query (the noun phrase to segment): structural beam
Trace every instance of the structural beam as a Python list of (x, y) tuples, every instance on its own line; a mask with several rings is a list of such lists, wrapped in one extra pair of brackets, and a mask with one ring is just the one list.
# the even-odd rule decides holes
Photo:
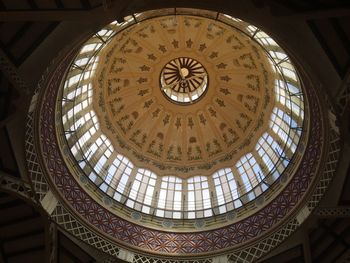
[(17, 251), (12, 252), (7, 254), (7, 258), (17, 257), (23, 255), (29, 254), (37, 251), (43, 250), (45, 248), (44, 245), (37, 245), (39, 246), (35, 246), (30, 248)]
[(307, 263), (312, 263), (311, 250), (309, 235), (308, 234), (306, 230), (303, 234), (303, 243), (302, 241), (303, 248), (304, 262)]
[(121, 10), (124, 7), (121, 5), (112, 5), (108, 10), (103, 7), (99, 7), (91, 10), (73, 10), (65, 9), (61, 10), (57, 9), (49, 10), (28, 10), (4, 11), (0, 11), (0, 17), (2, 22), (13, 21), (76, 21), (89, 21), (93, 16), (95, 21), (99, 20), (104, 21), (107, 19), (118, 19), (116, 14), (120, 14)]
[(349, 16), (350, 14), (350, 9), (342, 8), (334, 8), (336, 9), (322, 10), (317, 10), (308, 12), (304, 12), (292, 15), (291, 18), (296, 19), (301, 19), (305, 20), (316, 19), (328, 18), (332, 17), (333, 18), (338, 17), (342, 17)]
[(46, 239), (45, 246), (45, 255), (46, 261), (44, 262), (53, 263), (57, 263), (58, 261), (58, 233), (56, 224), (52, 222), (47, 220), (45, 224), (45, 241)]
[(317, 216), (323, 218), (350, 218), (350, 206), (338, 206), (334, 207), (317, 207), (313, 213)]
[(6, 263), (8, 262), (6, 256), (5, 257), (5, 252), (3, 248), (3, 243), (0, 239), (0, 263)]

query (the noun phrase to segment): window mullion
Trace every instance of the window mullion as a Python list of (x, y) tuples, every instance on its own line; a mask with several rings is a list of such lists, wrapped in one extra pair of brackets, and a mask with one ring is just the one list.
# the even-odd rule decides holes
[[(122, 203), (127, 202), (125, 201), (129, 199), (132, 200), (129, 197), (131, 191), (132, 185), (135, 180), (138, 170), (137, 166), (136, 168), (135, 166), (132, 170), (130, 175), (126, 184), (126, 186), (123, 193), (121, 194), (123, 195), (121, 201)], [(119, 185), (120, 180), (119, 178), (118, 183)]]

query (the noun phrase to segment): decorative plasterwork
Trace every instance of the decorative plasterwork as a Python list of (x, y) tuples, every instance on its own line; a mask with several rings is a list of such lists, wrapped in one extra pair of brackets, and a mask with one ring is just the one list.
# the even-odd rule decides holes
[[(100, 233), (124, 246), (150, 253), (158, 253), (164, 255), (199, 255), (209, 253), (217, 253), (231, 249), (236, 249), (258, 238), (266, 237), (269, 231), (281, 225), (286, 217), (290, 215), (302, 200), (314, 181), (317, 177), (319, 166), (322, 161), (322, 151), (325, 135), (325, 128), (321, 110), (315, 90), (310, 87), (307, 92), (310, 99), (311, 109), (310, 141), (297, 172), (290, 182), (277, 198), (273, 200), (270, 204), (253, 215), (241, 221), (220, 229), (196, 233), (167, 233), (162, 231), (152, 230), (129, 222), (113, 214), (97, 203), (79, 186), (75, 178), (73, 178), (65, 164), (55, 137), (56, 121), (54, 110), (58, 89), (66, 67), (70, 61), (69, 56), (47, 83), (46, 89), (42, 95), (41, 105), (37, 112), (39, 120), (38, 134), (36, 134), (40, 143), (40, 158), (43, 162), (45, 171), (54, 188), (58, 191), (69, 209), (88, 225), (94, 228)], [(294, 221), (293, 226), (298, 225)], [(58, 212), (54, 210), (53, 215)]]
[[(240, 20), (224, 15), (218, 15), (216, 19), (230, 26), (234, 32), (238, 31), (245, 34), (247, 38), (255, 41), (264, 51), (275, 71), (274, 96), (275, 106), (270, 117), (269, 129), (261, 136), (253, 151), (243, 155), (239, 161), (228, 165), (234, 165), (216, 171), (210, 176), (196, 176), (181, 180), (178, 176), (186, 177), (181, 172), (162, 177), (154, 173), (154, 167), (147, 160), (138, 167), (129, 159), (129, 155), (120, 153), (120, 148), (113, 147), (110, 141), (102, 132), (99, 121), (93, 108), (93, 101), (96, 101), (91, 82), (104, 50), (113, 39), (128, 33), (131, 20), (121, 24), (114, 21), (99, 31), (85, 42), (69, 68), (62, 86), (63, 91), (57, 99), (57, 119), (62, 119), (62, 126), (58, 122), (57, 133), (64, 134), (66, 138), (58, 137), (68, 166), (73, 174), (77, 175), (80, 185), (98, 201), (102, 203), (114, 213), (130, 219), (133, 210), (143, 211), (143, 215), (134, 221), (147, 222), (149, 227), (173, 229), (185, 231), (194, 227), (201, 230), (214, 228), (240, 220), (269, 203), (287, 183), (299, 164), (307, 138), (303, 133), (303, 126), (307, 127), (307, 117), (304, 125), (304, 113), (308, 116), (308, 111), (304, 111), (304, 103), (302, 87), (296, 70), (285, 51), (267, 34), (255, 27)], [(192, 74), (187, 81), (184, 76), (189, 72), (185, 57), (178, 57), (167, 62), (165, 69), (173, 61), (176, 69), (185, 72), (180, 72), (181, 82), (185, 83), (192, 80)], [(199, 61), (192, 58), (188, 61), (196, 61), (202, 70), (195, 73), (206, 74), (199, 81), (197, 90), (207, 88), (209, 79), (208, 72)], [(186, 219), (164, 224), (162, 218)], [(206, 217), (205, 223), (195, 223), (190, 219)], [(160, 83), (162, 86), (162, 73), (166, 73), (163, 66), (160, 75)], [(181, 101), (181, 94), (171, 94)], [(193, 106), (184, 100), (181, 105)], [(234, 210), (228, 217), (223, 213)], [(144, 14), (135, 14), (138, 19)], [(69, 153), (73, 153), (74, 159), (71, 159)], [(100, 196), (100, 190), (104, 192), (104, 196)], [(185, 17), (176, 15), (177, 19)], [(168, 18), (174, 19), (173, 15)]]
[[(72, 51), (50, 74), (46, 74), (39, 87), (40, 94), (35, 94), (40, 98), (32, 104), (35, 114), (31, 111), (28, 115), (26, 138), (26, 157), (30, 166), (29, 173), (36, 192), (41, 200), (50, 189), (55, 193), (60, 201), (50, 217), (68, 231), (88, 243), (114, 256), (119, 256), (120, 247), (127, 247), (135, 252), (133, 259), (133, 263), (156, 262), (166, 263), (173, 262), (183, 262), (210, 263), (214, 254), (223, 254), (228, 259), (234, 262), (250, 262), (254, 261), (280, 243), (287, 237), (296, 230), (299, 225), (296, 217), (301, 207), (307, 206), (310, 211), (314, 209), (323, 195), (335, 172), (340, 151), (339, 136), (335, 132), (328, 133), (328, 125), (323, 110), (319, 101), (317, 91), (310, 85), (305, 93), (309, 99), (310, 113), (310, 139), (299, 167), (295, 175), (278, 197), (257, 213), (232, 225), (211, 231), (205, 231), (197, 233), (168, 233), (136, 225), (111, 213), (93, 199), (79, 185), (76, 178), (70, 172), (63, 158), (57, 138), (61, 138), (63, 134), (55, 134), (57, 126), (62, 119), (56, 117), (54, 110), (58, 90), (65, 72), (76, 52)], [(40, 89), (43, 85), (46, 89)], [(196, 255), (201, 256), (197, 260)], [(39, 100), (40, 104), (36, 105)]]
[[(252, 150), (263, 132), (269, 129), (269, 123), (274, 103), (274, 87), (276, 77), (265, 51), (253, 40), (238, 30), (219, 22), (201, 17), (185, 16), (167, 16), (148, 20), (132, 26), (115, 36), (100, 53), (95, 77), (93, 81), (94, 110), (99, 118), (102, 132), (110, 139), (114, 147), (139, 167), (146, 167), (158, 175), (175, 175), (186, 178), (195, 175), (210, 175), (221, 167), (229, 167), (246, 153)], [(199, 102), (193, 103), (187, 99), (187, 104), (174, 104), (162, 94), (162, 89), (167, 88), (166, 92), (177, 86), (169, 82), (160, 83), (165, 66), (179, 58), (190, 58), (199, 63), (205, 70), (205, 76), (188, 75), (189, 80), (201, 86), (204, 81), (207, 87)]]

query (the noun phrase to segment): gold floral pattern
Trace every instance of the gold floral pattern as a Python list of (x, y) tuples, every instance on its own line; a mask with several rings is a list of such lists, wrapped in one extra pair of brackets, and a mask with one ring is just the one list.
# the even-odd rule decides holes
[[(167, 175), (177, 173), (184, 178), (199, 174), (208, 175), (223, 165), (235, 163), (244, 153), (251, 151), (262, 134), (268, 127), (271, 114), (275, 101), (271, 99), (274, 95), (274, 86), (275, 74), (262, 48), (241, 32), (221, 23), (201, 17), (181, 16), (174, 21), (173, 17), (165, 16), (144, 21), (142, 27), (132, 26), (122, 35), (112, 39), (99, 55), (99, 61), (93, 81), (93, 94), (97, 99), (93, 101), (94, 109), (100, 121), (102, 131), (110, 140), (115, 148), (133, 161), (136, 165), (149, 166), (159, 175)], [(187, 58), (200, 64), (205, 70), (207, 78), (207, 89), (198, 102), (181, 105), (174, 104), (163, 94), (160, 78), (163, 70), (168, 64), (179, 58)]]

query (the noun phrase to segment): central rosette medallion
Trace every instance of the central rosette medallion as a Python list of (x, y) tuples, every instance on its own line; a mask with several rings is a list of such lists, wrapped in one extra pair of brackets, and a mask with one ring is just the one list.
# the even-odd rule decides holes
[(160, 85), (161, 89), (168, 99), (169, 98), (172, 102), (183, 104), (192, 103), (200, 99), (205, 93), (207, 89), (208, 85), (208, 74), (203, 65), (194, 59), (186, 57), (179, 57), (181, 58), (176, 58), (167, 63), (161, 72), (160, 79)]

